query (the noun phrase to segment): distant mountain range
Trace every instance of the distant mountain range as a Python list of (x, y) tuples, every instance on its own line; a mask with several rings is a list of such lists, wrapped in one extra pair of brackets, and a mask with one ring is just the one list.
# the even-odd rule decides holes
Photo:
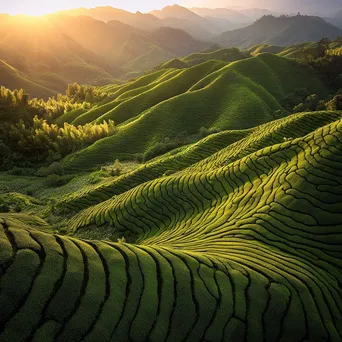
[(232, 21), (222, 18), (214, 16), (207, 18), (196, 13), (184, 7), (177, 5), (167, 6), (161, 10), (154, 10), (147, 14), (143, 14), (139, 12), (131, 13), (123, 10), (110, 7), (98, 7), (90, 9), (83, 8), (61, 12), (61, 13), (74, 16), (89, 16), (95, 19), (107, 22), (115, 20), (143, 30), (151, 30), (163, 27), (169, 27), (181, 29), (186, 31), (190, 34), (197, 38), (207, 39), (219, 33), (239, 27), (247, 21), (245, 20), (241, 22), (237, 21)]
[(325, 19), (326, 20), (332, 24), (342, 29), (342, 7), (341, 9), (335, 12), (330, 14), (328, 18), (327, 16)]
[(217, 34), (243, 27), (248, 25), (263, 15), (272, 14), (281, 14), (264, 9), (254, 8), (238, 10), (234, 10), (226, 8), (187, 8), (177, 5), (163, 7), (163, 10), (154, 10), (147, 14), (144, 14), (140, 12), (132, 13), (123, 10), (110, 7), (98, 7), (89, 9), (83, 8), (59, 12), (65, 14), (73, 16), (87, 16), (106, 22), (116, 20), (142, 30), (151, 30), (163, 27), (170, 27), (184, 30), (196, 38), (207, 39), (212, 37)]
[(333, 39), (341, 35), (342, 35), (342, 30), (318, 17), (297, 15), (290, 17), (284, 16), (282, 17), (266, 16), (251, 25), (247, 27), (223, 33), (216, 37), (215, 40), (219, 43), (226, 46), (236, 46), (242, 48), (248, 48), (258, 44), (267, 44), (283, 46), (288, 46), (300, 43), (320, 40), (322, 38), (327, 37)]
[[(243, 0), (245, 1), (237, 0), (201, 0), (201, 6), (214, 8), (215, 7), (219, 7), (228, 8), (241, 11), (242, 10), (253, 8), (258, 8), (267, 9), (273, 12), (286, 14), (302, 12), (300, 13), (305, 14), (324, 16), (328, 16), (332, 13), (342, 9), (342, 0), (275, 0)], [(195, 3), (196, 1), (187, 0), (189, 4)]]
[(69, 82), (90, 83), (96, 82), (100, 84), (112, 82), (113, 78), (121, 76), (131, 71), (141, 71), (149, 69), (160, 63), (165, 62), (174, 57), (181, 57), (207, 48), (213, 43), (197, 40), (182, 30), (163, 27), (149, 31), (143, 31), (118, 21), (111, 21), (107, 23), (88, 17), (83, 16), (49, 15), (38, 20), (20, 16), (0, 16), (0, 59), (5, 64), (16, 70), (14, 74), (6, 71), (14, 70), (5, 67), (1, 68), (4, 72), (1, 79), (1, 84), (11, 88), (13, 75), (17, 75), (43, 87), (44, 91), (36, 87), (30, 93), (35, 96), (47, 94), (45, 87), (53, 91), (63, 91)]
[[(39, 19), (21, 16), (0, 15), (0, 59), (2, 74), (1, 84), (11, 88), (14, 83), (26, 84), (33, 96), (47, 96), (64, 90), (69, 82), (101, 85), (115, 82), (115, 78), (130, 78), (138, 76), (147, 70), (175, 58), (179, 58), (197, 52), (235, 46), (244, 49), (263, 44), (275, 46), (289, 46), (305, 42), (316, 41), (324, 37), (335, 38), (342, 35), (342, 30), (318, 17), (301, 15), (274, 17), (272, 11), (260, 9), (234, 10), (223, 8), (186, 8), (176, 5), (146, 14), (132, 13), (110, 7), (99, 7), (91, 9), (77, 9), (46, 16)], [(335, 16), (329, 18), (329, 22), (339, 19), (340, 12), (336, 11)], [(262, 15), (265, 17), (254, 21)]]

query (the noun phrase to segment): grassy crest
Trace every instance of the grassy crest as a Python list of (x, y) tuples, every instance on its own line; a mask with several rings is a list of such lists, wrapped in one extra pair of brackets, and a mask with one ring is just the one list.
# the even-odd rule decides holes
[[(180, 132), (186, 130), (187, 134), (196, 134), (202, 126), (223, 130), (232, 129), (248, 129), (267, 122), (276, 118), (274, 113), (282, 107), (280, 103), (284, 96), (294, 88), (308, 88), (310, 93), (327, 94), (328, 90), (324, 84), (306, 68), (284, 58), (268, 54), (263, 54), (256, 57), (222, 66), (223, 62), (211, 61), (189, 69), (175, 71), (176, 75), (151, 89), (123, 102), (101, 116), (98, 120), (113, 119), (119, 125), (117, 134), (110, 138), (101, 140), (90, 147), (65, 159), (65, 167), (72, 169), (88, 169), (101, 164), (119, 159), (132, 158), (133, 154), (146, 152), (150, 146), (159, 142), (168, 137), (173, 138)], [(108, 108), (114, 104), (107, 104)]]

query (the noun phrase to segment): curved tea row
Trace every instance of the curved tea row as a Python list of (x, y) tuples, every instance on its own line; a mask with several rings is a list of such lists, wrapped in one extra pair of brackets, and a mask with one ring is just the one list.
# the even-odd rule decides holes
[[(2, 219), (0, 224), (0, 341), (272, 341), (342, 341), (342, 121), (339, 113), (322, 113), (317, 115), (297, 116), (297, 126), (279, 120), (257, 135), (257, 130), (244, 139), (173, 175), (152, 179), (114, 197), (82, 211), (70, 221), (70, 228), (79, 238), (44, 233), (14, 221)], [(83, 240), (85, 232), (93, 229), (102, 232), (103, 239), (109, 231), (136, 237), (136, 244)]]

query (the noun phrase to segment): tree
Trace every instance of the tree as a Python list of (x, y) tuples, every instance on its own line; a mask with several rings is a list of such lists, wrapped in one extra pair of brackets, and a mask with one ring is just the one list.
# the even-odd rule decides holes
[(114, 164), (113, 166), (113, 170), (112, 174), (116, 176), (119, 176), (120, 175), (122, 171), (122, 167), (118, 159), (116, 159)]
[(334, 111), (338, 110), (342, 110), (342, 95), (336, 95), (332, 100), (327, 103), (327, 109), (330, 110)]
[(329, 38), (323, 38), (317, 43), (316, 54), (316, 58), (321, 58), (325, 57), (327, 50), (329, 50), (329, 48), (331, 41)]
[(68, 87), (66, 93), (67, 97), (72, 98), (74, 95), (76, 91), (75, 90), (74, 84), (68, 84)]

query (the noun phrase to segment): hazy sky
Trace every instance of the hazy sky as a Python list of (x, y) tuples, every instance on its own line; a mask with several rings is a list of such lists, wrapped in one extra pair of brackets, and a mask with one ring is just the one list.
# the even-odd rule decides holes
[(21, 14), (29, 14), (36, 15), (55, 12), (62, 9), (66, 9), (82, 7), (91, 8), (89, 7), (104, 6), (110, 6), (127, 10), (133, 12), (139, 11), (143, 12), (147, 12), (154, 9), (161, 9), (167, 5), (176, 3), (185, 5), (187, 0), (179, 1), (175, 0), (169, 1), (171, 0), (51, 0), (0, 0), (0, 13)]
[(296, 11), (304, 10), (309, 8), (313, 12), (324, 11), (325, 7), (330, 12), (332, 8), (337, 9), (342, 8), (342, 0), (0, 0), (0, 13), (40, 15), (57, 11), (62, 9), (66, 9), (84, 7), (89, 8), (99, 6), (110, 6), (127, 10), (133, 12), (140, 11), (145, 13), (155, 9), (161, 9), (167, 5), (171, 5), (176, 3), (187, 7), (202, 6), (214, 8), (215, 7), (226, 7), (230, 8), (237, 7), (255, 7), (264, 8), (281, 11), (289, 10)]

